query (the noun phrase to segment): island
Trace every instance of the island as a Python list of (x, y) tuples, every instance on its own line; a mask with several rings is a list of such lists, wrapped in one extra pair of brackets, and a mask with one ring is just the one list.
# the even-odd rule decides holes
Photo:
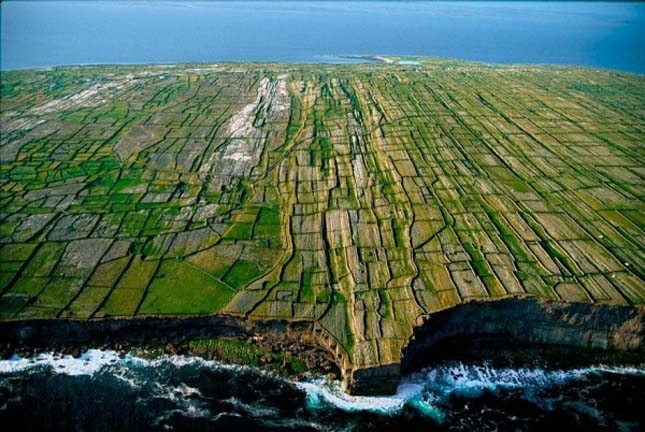
[(6, 350), (23, 345), (157, 339), (172, 342), (208, 337), (272, 339), (282, 350), (294, 345), (319, 347), (337, 367), (349, 392), (359, 394), (390, 393), (400, 377), (442, 350), (485, 339), (501, 350), (506, 342), (643, 353), (645, 306), (644, 206), (645, 76), (579, 67), (480, 64), (453, 60), (377, 56), (362, 64), (244, 63), (74, 66), (1, 72), (0, 207), (0, 342)]

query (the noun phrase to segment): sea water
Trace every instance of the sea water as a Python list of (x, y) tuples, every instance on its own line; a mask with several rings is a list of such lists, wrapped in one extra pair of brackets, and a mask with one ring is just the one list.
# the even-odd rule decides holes
[(345, 393), (340, 382), (312, 376), (304, 381), (297, 382), (251, 367), (229, 365), (188, 356), (165, 356), (155, 359), (145, 359), (112, 351), (90, 350), (76, 358), (50, 353), (40, 354), (32, 358), (15, 357), (0, 361), (0, 424), (21, 425), (21, 430), (226, 430), (327, 431), (399, 430), (542, 430), (552, 427), (562, 430), (637, 430), (642, 424), (642, 402), (645, 398), (645, 368), (641, 366), (593, 366), (571, 369), (527, 368), (495, 368), (485, 363), (452, 363), (438, 364), (403, 378), (395, 395), (376, 397), (349, 396)]
[(645, 67), (645, 3), (585, 2), (459, 1), (455, 2), (393, 1), (213, 1), (90, 1), (84, 2), (44, 1), (26, 2), (4, 1), (0, 6), (1, 23), (0, 66), (5, 69), (93, 63), (156, 63), (242, 61), (351, 62), (356, 60), (345, 56), (379, 55), (430, 56), (502, 63), (550, 63), (592, 66), (644, 73)]

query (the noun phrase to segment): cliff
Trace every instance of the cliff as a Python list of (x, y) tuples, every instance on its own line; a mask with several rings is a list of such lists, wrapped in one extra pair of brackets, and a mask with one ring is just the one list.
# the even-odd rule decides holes
[[(500, 66), (417, 58), (419, 65), (236, 64), (60, 67), (47, 70), (2, 71), (0, 201), (0, 318), (8, 335), (60, 338), (113, 334), (143, 334), (245, 331), (264, 333), (258, 323), (303, 323), (304, 333), (333, 356), (352, 391), (378, 387), (417, 361), (409, 354), (426, 346), (444, 353), (447, 345), (433, 342), (459, 331), (477, 339), (505, 340), (495, 334), (559, 344), (628, 349), (634, 345), (621, 325), (638, 327), (626, 314), (617, 312), (612, 327), (609, 310), (638, 310), (645, 302), (642, 144), (645, 140), (644, 76), (580, 68), (537, 66)], [(512, 296), (552, 300), (521, 312), (504, 307)]]
[(0, 323), (0, 342), (14, 346), (23, 345), (45, 347), (57, 344), (73, 345), (111, 343), (131, 346), (155, 340), (165, 343), (220, 336), (236, 338), (260, 337), (285, 339), (294, 344), (315, 344), (329, 352), (341, 372), (347, 391), (353, 394), (386, 394), (394, 391), (402, 375), (417, 370), (436, 358), (457, 358), (473, 348), (486, 351), (497, 350), (499, 355), (506, 350), (517, 350), (519, 342), (525, 346), (540, 345), (563, 349), (563, 355), (572, 355), (567, 349), (575, 348), (575, 355), (589, 351), (644, 353), (643, 340), (645, 336), (645, 308), (605, 304), (567, 303), (530, 297), (512, 297), (499, 300), (467, 302), (429, 315), (419, 317), (418, 324), (401, 353), (400, 362), (371, 367), (357, 367), (351, 364), (346, 352), (318, 326), (305, 322), (260, 321), (222, 315), (205, 317), (72, 320), (68, 319), (51, 320), (7, 321)]
[(440, 358), (444, 359), (471, 353), (474, 348), (489, 355), (496, 350), (496, 356), (516, 356), (522, 353), (503, 352), (507, 350), (529, 349), (542, 345), (561, 352), (562, 356), (583, 356), (590, 352), (630, 352), (639, 355), (644, 353), (643, 342), (645, 335), (645, 306), (635, 307), (605, 304), (568, 303), (531, 297), (511, 297), (499, 300), (481, 300), (468, 302), (419, 318), (419, 325), (414, 328), (413, 334), (402, 350), (400, 362), (379, 367), (354, 370), (344, 378), (351, 393), (370, 394), (394, 389), (401, 375), (419, 369), (434, 359)]

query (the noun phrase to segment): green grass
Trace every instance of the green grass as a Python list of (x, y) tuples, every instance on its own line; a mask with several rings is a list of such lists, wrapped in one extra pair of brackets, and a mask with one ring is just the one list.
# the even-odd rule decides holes
[(32, 276), (48, 276), (53, 269), (66, 246), (66, 243), (62, 242), (45, 242), (27, 265), (22, 274)]
[(253, 226), (253, 224), (249, 223), (235, 223), (227, 230), (222, 239), (243, 240), (247, 240), (251, 239), (251, 235)]
[(189, 350), (198, 355), (214, 357), (221, 361), (228, 363), (239, 364), (257, 367), (261, 366), (274, 371), (282, 375), (299, 374), (306, 372), (308, 370), (305, 362), (298, 358), (270, 351), (257, 345), (257, 344), (235, 339), (219, 338), (212, 338), (208, 339), (203, 339), (189, 340), (188, 345)]
[(33, 243), (31, 244), (15, 243), (4, 245), (0, 250), (0, 265), (2, 261), (23, 261), (27, 260), (37, 245)]
[(144, 294), (145, 290), (157, 267), (158, 262), (154, 261), (143, 261), (140, 256), (135, 257), (126, 271), (121, 277), (118, 283), (112, 292), (100, 314), (105, 315), (127, 316), (134, 314)]
[(304, 272), (300, 292), (300, 301), (307, 303), (313, 303), (315, 300), (315, 296), (313, 286), (312, 284), (314, 269), (310, 268)]
[(274, 225), (281, 226), (281, 220), (279, 208), (275, 208), (261, 207), (258, 218), (256, 224), (259, 225)]
[(179, 260), (163, 260), (161, 266), (150, 286), (139, 312), (141, 314), (188, 314), (211, 313), (217, 312), (230, 301), (235, 293), (214, 277)]
[[(195, 65), (155, 66), (94, 66), (33, 71), (1, 71), (3, 125), (0, 170), (0, 318), (90, 317), (147, 315), (231, 313), (250, 314), (251, 318), (317, 319), (356, 360), (395, 362), (419, 315), (454, 305), (483, 283), (492, 298), (517, 290), (554, 298), (556, 285), (564, 280), (563, 296), (575, 301), (584, 281), (603, 280), (609, 301), (642, 303), (645, 261), (643, 257), (642, 150), (645, 134), (642, 76), (580, 68), (500, 66), (421, 58), (417, 68), (394, 64), (328, 65), (217, 65), (218, 71), (188, 71)], [(88, 238), (122, 241), (89, 264), (84, 250), (58, 264), (71, 241)], [(79, 103), (66, 98), (60, 108), (38, 113), (38, 108), (77, 94), (94, 84), (129, 82), (136, 78), (135, 90), (101, 90), (100, 99)], [(257, 86), (264, 77), (275, 81), (285, 75), (289, 111), (267, 110), (269, 97), (280, 98), (280, 87), (266, 94)], [(238, 343), (220, 341), (221, 356), (252, 363), (260, 353)], [(249, 115), (240, 133), (251, 135), (230, 140), (230, 118)], [(355, 168), (359, 154), (366, 169)]]
[(240, 289), (244, 287), (246, 283), (247, 283), (259, 275), (260, 271), (257, 264), (253, 262), (241, 259), (235, 262), (235, 263), (225, 275), (223, 281), (235, 288)]

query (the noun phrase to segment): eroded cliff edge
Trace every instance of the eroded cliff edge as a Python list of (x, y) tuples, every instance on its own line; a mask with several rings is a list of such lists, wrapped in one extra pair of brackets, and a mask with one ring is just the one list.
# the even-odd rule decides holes
[(391, 390), (402, 375), (417, 370), (433, 358), (441, 355), (441, 350), (453, 350), (455, 343), (477, 343), (490, 344), (491, 349), (508, 349), (517, 344), (531, 344), (565, 348), (576, 348), (578, 353), (586, 351), (606, 351), (643, 353), (645, 307), (607, 304), (572, 303), (528, 297), (515, 296), (499, 300), (480, 300), (467, 302), (420, 318), (407, 345), (403, 348), (400, 363), (374, 368), (356, 370), (346, 377), (348, 388), (351, 392), (360, 394)]
[(0, 342), (13, 345), (48, 346), (55, 344), (85, 344), (107, 339), (132, 345), (146, 342), (152, 338), (170, 342), (194, 338), (219, 336), (243, 338), (258, 336), (283, 338), (287, 343), (316, 345), (328, 351), (341, 372), (347, 391), (353, 394), (386, 394), (394, 391), (402, 375), (421, 368), (433, 358), (438, 357), (453, 349), (455, 344), (471, 343), (488, 344), (490, 349), (511, 350), (518, 343), (550, 346), (556, 348), (575, 348), (578, 355), (587, 351), (630, 352), (640, 358), (645, 354), (642, 343), (645, 336), (645, 307), (606, 304), (568, 303), (530, 297), (516, 296), (497, 300), (471, 301), (432, 314), (420, 316), (407, 345), (402, 349), (400, 362), (365, 368), (355, 368), (333, 342), (326, 338), (314, 323), (252, 320), (223, 315), (204, 317), (73, 320), (65, 319), (51, 320), (5, 321), (0, 324)]
[(0, 320), (53, 320), (39, 325), (56, 327), (59, 319), (76, 321), (81, 329), (115, 326), (121, 318), (121, 333), (134, 333), (136, 323), (147, 323), (146, 334), (170, 330), (173, 317), (187, 318), (173, 332), (190, 334), (201, 321), (189, 317), (240, 317), (241, 322), (303, 322), (317, 345), (324, 346), (344, 372), (350, 391), (361, 391), (362, 376), (368, 377), (370, 392), (400, 373), (402, 347), (407, 345), (419, 318), (469, 301), (523, 295), (576, 303), (645, 304), (645, 263), (643, 259), (641, 144), (645, 139), (645, 119), (642, 114), (644, 77), (589, 69), (558, 67), (497, 66), (419, 58), (420, 65), (201, 64), (197, 65), (95, 66), (3, 72), (0, 214)]

